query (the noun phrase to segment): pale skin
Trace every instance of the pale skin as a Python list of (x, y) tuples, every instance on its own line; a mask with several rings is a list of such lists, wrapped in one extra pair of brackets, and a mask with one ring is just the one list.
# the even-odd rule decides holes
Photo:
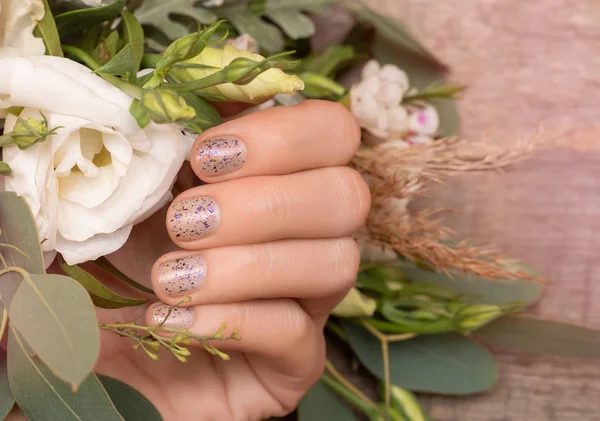
[[(351, 237), (363, 224), (370, 207), (370, 192), (361, 175), (345, 166), (355, 154), (360, 142), (360, 130), (352, 115), (342, 107), (331, 102), (307, 101), (301, 105), (265, 110), (225, 123), (202, 134), (195, 143), (224, 136), (236, 136), (247, 145), (247, 159), (241, 168), (223, 175), (207, 176), (200, 171), (198, 163), (191, 157), (192, 169), (206, 184), (188, 188), (178, 195), (173, 203), (192, 198), (210, 196), (218, 202), (222, 215), (218, 230), (208, 237), (186, 241), (176, 238), (167, 217), (165, 232), (165, 210), (137, 227), (128, 245), (114, 259), (134, 266), (137, 273), (151, 273), (152, 285), (159, 300), (167, 304), (177, 304), (182, 298), (168, 295), (157, 279), (157, 269), (162, 262), (191, 255), (201, 256), (206, 261), (207, 273), (204, 285), (189, 294), (192, 301), (183, 305), (193, 309), (194, 322), (189, 330), (198, 335), (210, 335), (225, 321), (229, 326), (226, 333), (236, 326), (243, 340), (219, 343), (218, 348), (231, 356), (230, 362), (210, 356), (198, 345), (185, 365), (163, 350), (158, 361), (153, 361), (140, 351), (132, 351), (132, 341), (102, 331), (102, 352), (96, 371), (115, 377), (139, 390), (156, 405), (166, 421), (257, 421), (290, 413), (305, 393), (319, 379), (325, 364), (324, 326), (329, 313), (354, 284), (360, 260), (358, 249)], [(156, 324), (151, 306), (98, 312), (100, 322), (129, 321)], [(174, 249), (166, 255), (153, 255)], [(187, 180), (181, 176), (179, 186)], [(14, 413), (15, 420), (23, 415)]]

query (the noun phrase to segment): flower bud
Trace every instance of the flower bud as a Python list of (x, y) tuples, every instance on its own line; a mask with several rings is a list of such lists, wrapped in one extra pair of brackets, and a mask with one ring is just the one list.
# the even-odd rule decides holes
[(7, 163), (0, 161), (0, 175), (10, 175), (12, 170), (11, 169), (10, 167)]
[(468, 332), (473, 331), (480, 328), (486, 324), (494, 320), (502, 315), (503, 311), (501, 307), (494, 305), (473, 305), (464, 309), (457, 314), (456, 319), (457, 324), (460, 330)]
[(305, 86), (303, 91), (303, 95), (309, 98), (330, 99), (337, 99), (341, 97), (345, 94), (346, 90), (342, 85), (327, 77), (317, 73), (311, 72), (306, 72), (299, 75), (300, 79), (304, 82)]
[(377, 306), (376, 301), (362, 294), (358, 289), (354, 287), (349, 292), (342, 302), (340, 303), (333, 309), (332, 314), (339, 317), (369, 317), (373, 315)]
[(17, 119), (12, 131), (0, 136), (0, 147), (12, 144), (17, 145), (21, 150), (25, 150), (46, 139), (49, 135), (54, 134), (54, 130), (50, 131), (48, 130), (46, 117), (44, 117), (41, 121), (34, 118), (27, 118), (27, 120), (20, 118)]
[(408, 421), (428, 421), (416, 397), (411, 392), (392, 384), (390, 392), (394, 409), (399, 409)]
[(194, 108), (187, 104), (184, 98), (173, 91), (166, 89), (145, 89), (141, 101), (142, 108), (147, 111), (150, 117), (155, 123), (162, 124), (170, 123), (183, 120), (192, 120), (196, 115)]
[[(255, 104), (261, 103), (277, 94), (285, 94), (290, 95), (304, 88), (304, 84), (297, 76), (289, 75), (277, 68), (271, 68), (265, 70), (256, 64), (273, 66), (264, 62), (265, 57), (245, 51), (241, 51), (231, 45), (226, 45), (222, 48), (206, 47), (200, 54), (172, 68), (170, 73), (177, 81), (185, 83), (200, 80), (224, 69), (226, 83), (202, 89), (199, 93), (214, 101), (222, 101), (243, 102)], [(192, 65), (186, 68), (186, 64)]]

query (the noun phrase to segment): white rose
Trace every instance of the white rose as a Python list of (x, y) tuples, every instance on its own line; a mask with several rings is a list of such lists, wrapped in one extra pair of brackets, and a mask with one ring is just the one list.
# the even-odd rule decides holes
[[(157, 125), (152, 123), (142, 130), (128, 111), (132, 98), (91, 72), (88, 68), (68, 59), (46, 56), (0, 59), (0, 110), (9, 106), (25, 107), (19, 117), (40, 119), (40, 111), (48, 118), (48, 128), (60, 127), (57, 134), (23, 152), (13, 145), (3, 148), (3, 159), (12, 168), (12, 175), (5, 178), (6, 190), (13, 191), (26, 199), (36, 219), (44, 252), (57, 250), (70, 265), (94, 259), (117, 250), (124, 244), (134, 224), (149, 216), (171, 199), (171, 187), (189, 150), (189, 143), (176, 125)], [(15, 124), (16, 116), (7, 115), (5, 132), (9, 132)]]
[(38, 21), (42, 19), (45, 13), (42, 0), (0, 0), (0, 58), (5, 57), (27, 57), (35, 55), (43, 55), (45, 51), (45, 47), (42, 39), (34, 37), (33, 32)]

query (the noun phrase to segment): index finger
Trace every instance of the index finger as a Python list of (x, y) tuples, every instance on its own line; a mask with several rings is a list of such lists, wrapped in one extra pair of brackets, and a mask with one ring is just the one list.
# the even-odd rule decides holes
[(294, 173), (300, 171), (347, 164), (355, 154), (360, 142), (360, 129), (352, 114), (341, 105), (328, 101), (307, 100), (301, 104), (289, 107), (278, 107), (256, 112), (207, 130), (194, 143), (190, 159), (194, 171), (198, 177), (207, 182), (217, 182), (237, 178), (261, 175), (280, 175)]

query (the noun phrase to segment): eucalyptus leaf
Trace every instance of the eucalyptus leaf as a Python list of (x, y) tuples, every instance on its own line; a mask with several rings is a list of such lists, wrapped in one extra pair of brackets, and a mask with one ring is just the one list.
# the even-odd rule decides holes
[(170, 40), (174, 40), (189, 34), (191, 31), (186, 26), (179, 22), (172, 19), (174, 13), (192, 18), (203, 24), (212, 24), (217, 20), (217, 16), (212, 12), (202, 8), (194, 7), (194, 2), (189, 0), (145, 0), (140, 8), (136, 10), (135, 14), (141, 24), (146, 25), (151, 25), (165, 34)]
[[(489, 352), (472, 340), (460, 334), (449, 333), (443, 334), (418, 336), (412, 339), (389, 343), (389, 354), (391, 382), (396, 385), (413, 391), (455, 395), (473, 394), (487, 390), (495, 384), (498, 374), (497, 367), (493, 358)], [(361, 326), (348, 322), (342, 322), (351, 346), (360, 362), (372, 373), (384, 382), (384, 368), (381, 344), (377, 338)]]
[(406, 278), (412, 282), (435, 284), (443, 288), (457, 292), (467, 294), (474, 297), (473, 303), (488, 304), (504, 304), (518, 301), (529, 304), (536, 302), (540, 298), (543, 288), (542, 284), (526, 280), (489, 280), (474, 276), (464, 276), (456, 274), (451, 277), (443, 273), (433, 272), (418, 268), (411, 264), (399, 264), (398, 267)]
[(292, 9), (288, 10), (280, 9), (282, 10), (270, 10), (266, 11), (265, 16), (272, 20), (276, 24), (292, 39), (294, 40), (311, 37), (315, 32), (316, 28), (312, 20), (302, 13), (297, 10)]
[(0, 354), (0, 420), (4, 420), (7, 416), (14, 406), (15, 400), (12, 393), (10, 389), (8, 376), (7, 365), (7, 355), (3, 350)]
[(81, 385), (76, 393), (72, 392), (71, 387), (53, 375), (49, 369), (36, 358), (27, 355), (24, 339), (11, 327), (9, 334), (8, 351), (8, 376), (11, 390), (17, 403), (30, 421), (125, 421), (112, 403), (106, 391), (98, 379), (92, 372)]
[(64, 260), (60, 259), (60, 267), (66, 274), (78, 282), (88, 291), (95, 306), (108, 309), (115, 309), (133, 306), (137, 306), (145, 304), (148, 300), (130, 298), (124, 297), (112, 291), (101, 282), (89, 273), (77, 265), (72, 266), (67, 264)]
[(47, 0), (43, 0), (45, 12), (44, 17), (39, 21), (35, 31), (36, 35), (40, 35), (43, 39), (46, 49), (46, 53), (53, 56), (64, 57), (63, 51), (62, 51), (60, 38), (54, 18)]
[(88, 293), (76, 280), (60, 275), (39, 275), (31, 274), (30, 279), (22, 282), (13, 298), (9, 310), (11, 324), (55, 375), (76, 388), (88, 377), (98, 359), (100, 346), (100, 336), (94, 307)]
[[(45, 274), (45, 266), (39, 239), (37, 225), (26, 200), (12, 192), (1, 192), (0, 197), (0, 243), (9, 244), (22, 251), (24, 255), (13, 248), (1, 248), (0, 251), (9, 266), (20, 267), (30, 273), (37, 274)], [(0, 277), (0, 294), (5, 305), (9, 306), (13, 297), (19, 286), (20, 278), (18, 274), (11, 272)]]
[(147, 421), (162, 421), (163, 419), (154, 405), (138, 391), (130, 386), (114, 378), (98, 374), (96, 375), (104, 387), (113, 403), (125, 421), (136, 421), (140, 420)]
[(79, 9), (74, 10), (59, 14), (55, 18), (56, 24), (61, 35), (67, 35), (80, 30), (84, 30), (96, 24), (118, 18), (126, 3), (126, 0), (115, 0), (114, 2), (102, 7)]
[(135, 59), (135, 65), (136, 63), (134, 74), (139, 71), (141, 62), (144, 54), (144, 50), (145, 40), (143, 28), (135, 16), (127, 11), (123, 11), (121, 15), (123, 19), (125, 40), (126, 44), (131, 46), (132, 53)]
[(393, 43), (395, 51), (401, 49), (414, 55), (419, 58), (424, 60), (440, 69), (445, 70), (446, 66), (442, 63), (431, 53), (417, 41), (415, 37), (399, 22), (395, 19), (389, 16), (385, 16), (365, 6), (357, 10), (357, 15), (359, 20), (366, 21), (374, 26), (379, 36)]
[(592, 329), (577, 325), (522, 315), (516, 316), (506, 316), (491, 323), (474, 333), (474, 337), (488, 344), (507, 350), (574, 358), (600, 358), (600, 330)]
[(310, 389), (300, 402), (298, 408), (298, 421), (349, 421), (357, 419), (351, 410), (320, 380)]

